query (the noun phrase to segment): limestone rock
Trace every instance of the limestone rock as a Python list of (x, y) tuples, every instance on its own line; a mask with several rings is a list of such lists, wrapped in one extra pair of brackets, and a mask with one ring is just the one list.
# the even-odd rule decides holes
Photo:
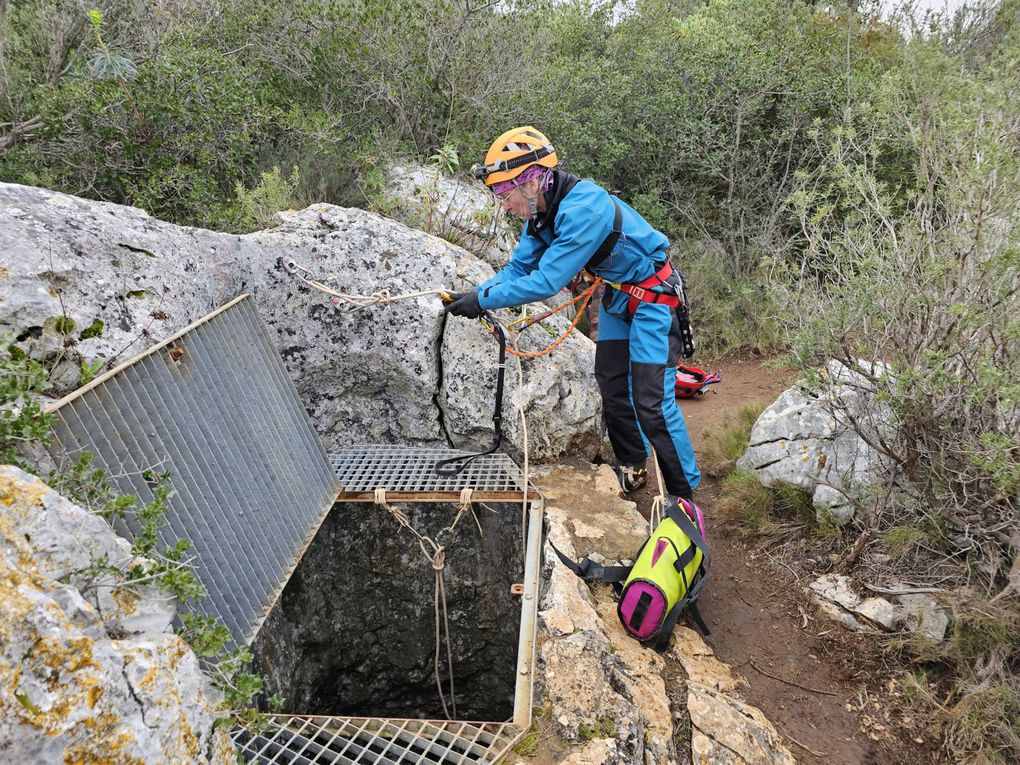
[(573, 544), (565, 528), (563, 511), (554, 506), (546, 506), (546, 515), (548, 528), (544, 553), (545, 574), (549, 584), (540, 604), (539, 617), (544, 631), (549, 635), (559, 637), (583, 630), (604, 631), (604, 626), (592, 607), (592, 597), (586, 584), (560, 563), (551, 545), (555, 545), (567, 557), (577, 560)]
[(904, 628), (933, 642), (939, 642), (944, 639), (950, 622), (949, 615), (945, 609), (941, 607), (935, 598), (926, 594), (904, 594), (897, 596), (900, 607), (900, 622)]
[(852, 519), (854, 511), (850, 497), (865, 499), (872, 487), (879, 484), (890, 468), (889, 462), (850, 426), (853, 421), (874, 441), (888, 436), (892, 421), (891, 413), (874, 401), (874, 388), (868, 375), (881, 375), (887, 372), (879, 363), (861, 362), (860, 370), (852, 370), (833, 360), (826, 368), (826, 383), (820, 389), (807, 392), (798, 387), (790, 387), (761, 415), (753, 427), (748, 449), (736, 464), (739, 469), (753, 471), (764, 486), (787, 484), (799, 487), (811, 493), (820, 518), (824, 512), (841, 521)]
[[(57, 357), (69, 336), (84, 357), (119, 364), (244, 292), (251, 293), (326, 449), (354, 443), (397, 443), (420, 446), (491, 444), (497, 345), (478, 322), (446, 318), (435, 294), (357, 310), (334, 309), (329, 296), (307, 286), (284, 267), (290, 259), (336, 291), (369, 295), (385, 289), (394, 295), (442, 288), (463, 289), (493, 274), (490, 266), (448, 242), (362, 210), (320, 205), (282, 215), (278, 228), (240, 236), (177, 226), (152, 219), (144, 211), (13, 184), (0, 184), (0, 247), (5, 299), (0, 302), (0, 328), (20, 339), (21, 346), (36, 357)], [(601, 402), (592, 373), (594, 346), (576, 332), (556, 353), (524, 363), (524, 386), (518, 386), (515, 368), (508, 370), (504, 416), (506, 449), (516, 456), (523, 450), (523, 431), (513, 415), (518, 404), (528, 412), (530, 457), (539, 461), (571, 452), (590, 458), (602, 448)], [(63, 366), (65, 390), (81, 382), (77, 361)]]
[(806, 591), (814, 597), (822, 612), (848, 629), (861, 630), (879, 628), (889, 631), (904, 630), (918, 634), (934, 642), (943, 640), (949, 623), (949, 616), (934, 598), (926, 595), (909, 593), (879, 597), (863, 598), (852, 589), (848, 576), (830, 574), (822, 576), (810, 583)]
[(561, 736), (569, 740), (589, 740), (596, 737), (616, 739), (622, 758), (618, 762), (631, 762), (641, 757), (644, 749), (645, 721), (636, 708), (635, 700), (613, 688), (611, 682), (624, 680), (623, 666), (610, 649), (610, 641), (603, 634), (586, 630), (544, 642), (541, 651), (545, 694), (553, 703), (552, 718)]
[(155, 586), (142, 586), (128, 590), (118, 586), (109, 576), (89, 574), (89, 570), (97, 560), (105, 560), (108, 565), (125, 570), (137, 563), (126, 540), (114, 534), (106, 521), (52, 491), (42, 491), (36, 503), (18, 502), (6, 509), (12, 535), (31, 540), (34, 564), (42, 576), (57, 581), (68, 580), (80, 590), (88, 602), (98, 612), (111, 636), (120, 637), (145, 632), (161, 633), (169, 629), (176, 610), (175, 600)]
[(518, 237), (519, 231), (511, 228), (491, 193), (480, 182), (464, 177), (450, 177), (437, 168), (410, 163), (389, 165), (385, 172), (387, 186), (383, 193), (387, 203), (393, 204), (392, 216), (412, 227), (428, 231), (458, 244), (479, 257), (496, 271), (506, 263)]
[[(135, 634), (113, 639), (111, 632), (123, 633), (124, 621), (112, 625), (73, 585), (56, 581), (57, 574), (75, 580), (97, 551), (124, 555), (123, 546), (105, 522), (56, 495), (39, 480), (13, 467), (3, 465), (0, 469), (0, 727), (0, 748), (10, 762), (234, 762), (233, 753), (225, 729), (212, 730), (220, 708), (220, 698), (199, 670), (197, 658), (184, 641), (170, 631), (163, 618), (131, 621)], [(134, 605), (138, 612), (148, 612), (143, 591)]]
[(759, 710), (744, 703), (734, 696), (696, 683), (690, 685), (688, 705), (693, 728), (692, 741), (692, 758), (695, 763), (735, 765), (753, 764), (792, 765), (795, 760), (772, 725)]
[[(758, 710), (748, 707), (735, 693), (742, 683), (693, 630), (677, 626), (669, 651), (664, 655), (648, 649), (626, 634), (616, 615), (616, 606), (610, 587), (584, 584), (559, 562), (547, 544), (545, 573), (548, 581), (540, 609), (539, 684), (551, 727), (568, 751), (554, 761), (561, 763), (644, 763), (649, 765), (682, 761), (676, 749), (678, 719), (683, 726), (688, 713), (693, 727), (692, 754), (695, 763), (794, 763), (777, 732)], [(647, 526), (632, 503), (619, 498), (615, 477), (609, 482), (604, 465), (600, 471), (593, 468), (546, 468), (535, 478), (546, 499), (547, 539), (574, 560), (584, 556), (612, 561), (629, 556), (647, 536)], [(605, 532), (600, 536), (586, 533), (591, 527)], [(677, 665), (687, 674), (686, 689), (682, 680)]]
[(674, 630), (673, 636), (668, 653), (682, 665), (690, 683), (727, 693), (738, 690), (742, 686), (746, 686), (746, 681), (742, 678), (734, 676), (729, 666), (715, 658), (714, 653), (697, 632), (680, 624)]

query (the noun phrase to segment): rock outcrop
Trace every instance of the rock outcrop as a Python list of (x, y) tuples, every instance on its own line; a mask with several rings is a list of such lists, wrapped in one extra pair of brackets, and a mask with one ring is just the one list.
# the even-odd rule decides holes
[[(80, 384), (82, 364), (100, 358), (108, 367), (128, 359), (243, 292), (251, 292), (327, 450), (351, 443), (399, 443), (408, 445), (474, 447), (490, 444), (497, 346), (478, 322), (446, 317), (435, 294), (357, 310), (333, 308), (329, 296), (311, 288), (283, 267), (290, 258), (338, 292), (364, 294), (387, 290), (393, 295), (442, 288), (464, 289), (493, 273), (487, 264), (451, 243), (365, 211), (322, 205), (282, 215), (283, 224), (274, 229), (241, 236), (176, 226), (152, 219), (143, 210), (91, 201), (31, 187), (0, 183), (0, 331), (12, 334), (32, 354), (56, 359), (55, 382), (67, 391)], [(513, 368), (507, 376), (505, 446), (515, 456), (523, 451), (523, 432), (512, 415), (519, 404), (529, 413), (528, 442), (532, 459), (551, 459), (567, 453), (591, 458), (602, 449), (600, 399), (592, 373), (594, 345), (575, 332), (560, 348), (547, 357), (524, 363), (522, 387)], [(562, 331), (566, 322), (555, 317), (550, 327)]]
[(866, 630), (902, 631), (914, 633), (931, 642), (938, 642), (944, 639), (950, 621), (949, 614), (932, 595), (913, 591), (908, 587), (902, 588), (904, 592), (898, 592), (893, 587), (887, 598), (876, 595), (862, 596), (855, 592), (848, 577), (834, 574), (820, 576), (806, 588), (806, 592), (816, 600), (822, 613), (848, 629), (855, 630)]
[(221, 713), (219, 696), (199, 669), (196, 655), (169, 627), (175, 611), (173, 601), (154, 588), (123, 589), (97, 580), (92, 572), (98, 562), (124, 569), (134, 562), (129, 544), (115, 534), (106, 521), (63, 498), (34, 477), (12, 466), (0, 466), (0, 748), (7, 762), (229, 763), (236, 761), (225, 728), (213, 729), (214, 720)]
[(748, 449), (737, 463), (737, 468), (753, 472), (765, 487), (786, 483), (810, 492), (820, 520), (825, 513), (840, 521), (847, 521), (854, 516), (854, 500), (866, 501), (870, 492), (882, 482), (890, 468), (888, 460), (872, 445), (888, 438), (892, 421), (891, 413), (876, 402), (871, 378), (884, 374), (886, 370), (876, 363), (861, 362), (859, 369), (852, 369), (832, 360), (827, 366), (820, 384), (813, 386), (795, 386), (788, 389), (759, 417), (752, 430)]
[(477, 255), (496, 271), (503, 267), (516, 243), (519, 228), (511, 228), (491, 193), (484, 188), (480, 182), (446, 175), (437, 168), (411, 163), (394, 163), (385, 170), (386, 184), (381, 205), (393, 217), (412, 227), (433, 233), (459, 245)]
[[(795, 762), (776, 730), (761, 713), (738, 697), (741, 683), (693, 630), (679, 626), (665, 655), (643, 647), (624, 632), (616, 614), (616, 606), (609, 586), (590, 587), (559, 563), (548, 543), (545, 551), (547, 586), (539, 608), (539, 704), (543, 711), (537, 724), (564, 747), (552, 762), (609, 765), (676, 763), (690, 760), (696, 763), (735, 763), (783, 765)], [(634, 503), (619, 499), (617, 484), (608, 466), (600, 469), (559, 468), (546, 471), (536, 480), (547, 500), (547, 540), (569, 556), (577, 558), (597, 553), (610, 560), (624, 560), (635, 553), (649, 532)]]

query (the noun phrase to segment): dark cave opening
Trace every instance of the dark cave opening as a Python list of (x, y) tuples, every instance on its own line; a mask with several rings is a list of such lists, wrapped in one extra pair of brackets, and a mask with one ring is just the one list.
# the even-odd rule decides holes
[[(264, 676), (267, 696), (278, 692), (285, 700), (283, 709), (289, 713), (362, 717), (444, 719), (445, 715), (435, 681), (436, 578), (432, 563), (420, 547), (419, 539), (382, 506), (368, 503), (337, 503), (327, 516), (252, 645), (255, 671)], [(406, 516), (411, 527), (444, 548), (443, 579), (447, 607), (457, 720), (502, 721), (512, 717), (521, 610), (519, 597), (510, 594), (512, 584), (523, 581), (524, 561), (520, 504), (474, 503), (475, 520), (467, 511), (453, 525), (460, 506), (446, 503), (403, 503), (391, 505)], [(439, 672), (448, 706), (450, 702), (446, 640), (440, 645)]]

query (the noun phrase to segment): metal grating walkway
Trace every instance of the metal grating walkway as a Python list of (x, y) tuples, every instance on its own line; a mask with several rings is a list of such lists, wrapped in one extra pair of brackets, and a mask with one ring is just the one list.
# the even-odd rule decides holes
[(521, 731), (509, 723), (480, 723), (303, 716), (270, 716), (267, 730), (257, 734), (238, 728), (232, 735), (235, 744), (250, 763), (264, 765), (287, 762), (296, 765), (327, 763), (334, 765), (391, 765), (417, 763), (443, 764), (464, 763), (493, 763), (509, 751)]
[[(524, 496), (524, 478), (516, 464), (505, 454), (499, 453), (481, 456), (470, 461), (459, 474), (444, 477), (434, 471), (436, 461), (471, 453), (446, 449), (412, 448), (389, 445), (357, 445), (329, 455), (340, 486), (340, 499), (347, 501), (371, 500), (375, 489), (384, 489), (388, 495), (398, 495), (402, 500), (456, 498), (464, 488), (471, 488), (476, 498), (482, 500), (522, 500)], [(532, 488), (531, 493), (537, 496), (537, 492)]]

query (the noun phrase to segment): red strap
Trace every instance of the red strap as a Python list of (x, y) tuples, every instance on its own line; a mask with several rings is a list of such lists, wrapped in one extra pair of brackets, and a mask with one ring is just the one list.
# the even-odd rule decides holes
[(657, 273), (637, 284), (620, 284), (619, 289), (630, 295), (628, 302), (628, 315), (634, 315), (640, 302), (645, 302), (666, 305), (671, 308), (676, 308), (681, 303), (678, 295), (667, 293), (654, 292), (649, 288), (658, 286), (667, 280), (674, 270), (668, 260)]

